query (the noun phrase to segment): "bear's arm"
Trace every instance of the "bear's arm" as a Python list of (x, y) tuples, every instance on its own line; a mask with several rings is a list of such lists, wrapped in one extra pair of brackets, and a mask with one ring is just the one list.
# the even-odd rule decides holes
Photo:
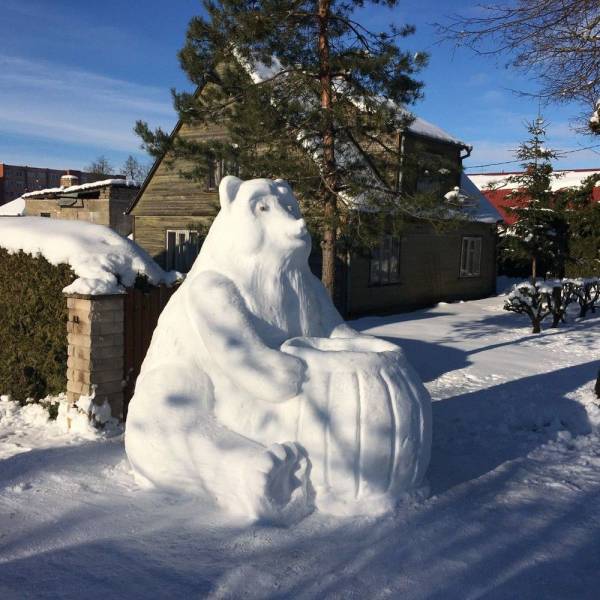
[(187, 309), (190, 321), (204, 344), (211, 358), (226, 376), (230, 377), (237, 386), (246, 390), (257, 398), (270, 401), (284, 401), (294, 396), (299, 392), (304, 376), (305, 367), (303, 362), (296, 358), (267, 346), (260, 337), (253, 323), (253, 318), (235, 284), (228, 278), (218, 273), (209, 271), (202, 273), (196, 277), (186, 299)]
[(318, 278), (313, 275), (313, 287), (316, 294), (320, 310), (320, 317), (321, 323), (325, 337), (336, 338), (336, 337), (347, 338), (356, 337), (362, 335), (357, 331), (345, 323), (345, 322), (333, 303), (326, 289)]

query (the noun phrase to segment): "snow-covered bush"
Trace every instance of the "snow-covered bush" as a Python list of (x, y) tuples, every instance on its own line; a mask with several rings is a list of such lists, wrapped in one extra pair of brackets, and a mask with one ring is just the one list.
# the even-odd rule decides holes
[(564, 322), (568, 306), (573, 302), (574, 298), (572, 286), (563, 281), (557, 280), (555, 281), (547, 281), (546, 286), (552, 288), (552, 293), (549, 299), (549, 304), (552, 316), (552, 327), (555, 328), (559, 326), (560, 322)]
[(553, 287), (543, 282), (538, 281), (534, 284), (527, 282), (522, 282), (515, 285), (507, 297), (504, 304), (504, 310), (527, 315), (531, 321), (532, 327), (532, 333), (540, 333), (541, 329), (541, 323), (548, 315), (552, 314), (553, 291)]
[(585, 317), (588, 311), (595, 312), (595, 307), (600, 297), (600, 280), (596, 278), (588, 278), (570, 279), (566, 278), (562, 280), (537, 281), (533, 284), (529, 282), (524, 282), (514, 285), (504, 304), (505, 310), (529, 316), (533, 327), (533, 333), (539, 333), (541, 329), (541, 322), (551, 314), (553, 318), (552, 327), (558, 327), (560, 322), (564, 322), (568, 306), (576, 301), (580, 307), (580, 318)]
[(596, 277), (592, 278), (564, 279), (564, 283), (570, 287), (572, 295), (579, 305), (580, 309), (580, 318), (583, 318), (587, 315), (588, 311), (595, 312), (595, 306), (600, 297), (600, 280)]

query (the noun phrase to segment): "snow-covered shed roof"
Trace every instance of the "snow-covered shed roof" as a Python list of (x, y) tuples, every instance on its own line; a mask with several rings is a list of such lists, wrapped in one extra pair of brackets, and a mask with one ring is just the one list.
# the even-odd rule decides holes
[(19, 216), (24, 214), (25, 208), (25, 201), (22, 196), (16, 199), (5, 204), (0, 207), (0, 216)]
[(138, 274), (146, 276), (151, 284), (173, 284), (179, 275), (176, 271), (166, 272), (138, 245), (107, 227), (82, 221), (53, 219), (41, 217), (22, 217), (17, 219), (5, 217), (0, 219), (0, 247), (12, 253), (22, 251), (33, 256), (42, 256), (52, 264), (69, 264), (78, 277), (64, 292), (91, 295), (100, 295), (122, 293), (125, 287), (132, 287)]
[(476, 203), (472, 210), (472, 218), (477, 221), (487, 223), (496, 223), (502, 220), (502, 216), (495, 207), (483, 193), (478, 188), (468, 175), (462, 172), (460, 182), (460, 193)]
[[(561, 189), (577, 187), (581, 186), (583, 180), (595, 174), (600, 174), (600, 168), (598, 169), (584, 169), (562, 170), (554, 170), (551, 183), (551, 190), (556, 191)], [(517, 184), (507, 181), (511, 176), (523, 174), (521, 172), (514, 172), (492, 173), (472, 174), (468, 176), (479, 190), (498, 189), (502, 189), (506, 190), (515, 188)]]
[(82, 191), (97, 189), (110, 186), (117, 187), (123, 187), (138, 188), (139, 186), (135, 181), (119, 178), (114, 178), (72, 186), (49, 188), (30, 192), (23, 194), (22, 198), (62, 194), (70, 194)]

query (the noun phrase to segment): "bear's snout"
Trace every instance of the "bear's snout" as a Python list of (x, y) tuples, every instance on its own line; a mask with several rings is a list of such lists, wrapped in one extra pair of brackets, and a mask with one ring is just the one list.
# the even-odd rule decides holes
[(308, 233), (306, 222), (303, 218), (294, 220), (291, 230), (294, 236), (303, 237)]

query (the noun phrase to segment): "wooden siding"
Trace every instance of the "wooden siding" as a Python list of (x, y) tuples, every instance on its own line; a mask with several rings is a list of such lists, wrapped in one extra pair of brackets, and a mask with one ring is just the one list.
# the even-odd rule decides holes
[[(418, 224), (407, 226), (401, 238), (400, 265), (400, 283), (379, 286), (369, 285), (369, 271), (370, 263), (368, 255), (352, 255), (348, 273), (348, 315), (371, 313), (388, 313), (409, 310), (443, 301), (469, 300), (485, 297), (495, 293), (496, 279), (496, 238), (493, 226), (477, 223), (464, 223), (459, 228), (436, 233), (431, 226)], [(482, 238), (481, 275), (476, 277), (460, 277), (460, 263), (463, 236), (477, 236)]]
[[(181, 160), (176, 160), (171, 164), (163, 159), (159, 163), (150, 180), (142, 190), (136, 204), (130, 213), (136, 217), (141, 216), (164, 216), (171, 215), (208, 216), (216, 214), (215, 208), (218, 203), (218, 195), (216, 191), (206, 191), (203, 183), (192, 181), (183, 177), (180, 172), (190, 168), (191, 163)], [(191, 128), (186, 125), (182, 125), (178, 133), (181, 138), (194, 140), (213, 139), (226, 139), (226, 130), (224, 126), (215, 124), (208, 127)]]
[(166, 230), (171, 229), (192, 230), (196, 228), (202, 229), (208, 226), (212, 223), (212, 217), (186, 216), (134, 216), (134, 240), (154, 258), (162, 268), (166, 268)]

